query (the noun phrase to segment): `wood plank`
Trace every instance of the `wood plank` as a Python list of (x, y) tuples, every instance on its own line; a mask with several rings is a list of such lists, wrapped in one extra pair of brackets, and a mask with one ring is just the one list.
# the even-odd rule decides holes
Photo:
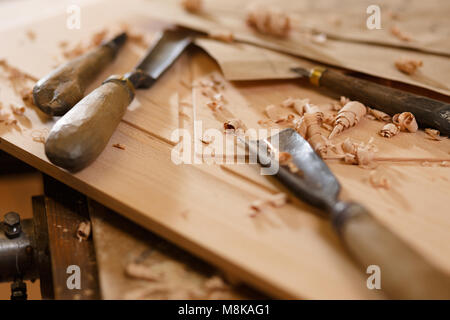
[[(34, 166), (79, 191), (217, 266), (221, 269), (276, 297), (293, 298), (384, 298), (383, 293), (367, 290), (365, 275), (347, 254), (327, 221), (318, 217), (313, 209), (297, 201), (254, 218), (250, 217), (248, 213), (250, 203), (267, 193), (284, 189), (270, 180), (241, 173), (240, 175), (212, 166), (206, 169), (201, 165), (176, 165), (170, 161), (173, 144), (166, 137), (172, 129), (189, 120), (181, 120), (170, 113), (175, 119), (168, 119), (169, 126), (157, 125), (166, 119), (140, 115), (121, 123), (104, 152), (91, 166), (75, 174), (59, 169), (48, 162), (43, 151), (43, 145), (32, 140), (32, 131), (50, 129), (55, 120), (45, 118), (35, 109), (29, 108), (16, 127), (0, 125), (1, 131), (0, 148)], [(360, 201), (371, 209), (377, 217), (438, 266), (450, 272), (450, 244), (448, 232), (448, 212), (447, 208), (449, 169), (442, 167), (425, 168), (416, 163), (414, 167), (388, 164), (394, 185), (391, 195), (374, 189), (365, 181), (367, 172), (357, 167), (332, 163), (332, 169), (343, 183), (345, 196)], [(234, 110), (260, 115), (261, 120), (265, 118), (262, 112), (268, 103), (280, 103), (287, 96), (311, 98), (312, 102), (323, 105), (333, 100), (324, 92), (316, 90), (302, 82), (269, 81), (234, 84), (228, 90), (237, 104)], [(384, 156), (449, 157), (450, 144), (449, 140), (438, 142), (429, 141), (421, 131), (417, 134), (403, 133), (390, 140), (375, 137), (375, 142)], [(192, 58), (179, 61), (180, 65), (189, 64), (192, 75), (181, 74), (187, 78), (197, 77), (219, 69), (202, 53), (194, 52)], [(365, 141), (376, 133), (381, 123), (364, 119), (360, 124), (337, 137), (337, 142), (349, 136), (355, 139)], [(170, 92), (180, 92), (183, 100), (188, 93), (179, 84), (179, 79), (168, 80), (167, 87), (151, 89), (165, 90), (161, 100), (161, 115), (165, 111), (164, 106), (172, 98), (165, 96)], [(2, 101), (9, 102), (18, 99), (2, 78), (0, 95)], [(203, 115), (214, 128), (222, 124), (204, 111)], [(125, 144), (126, 150), (112, 149), (112, 143)], [(261, 186), (260, 180), (269, 180), (267, 185)], [(426, 192), (419, 191), (422, 185), (427, 188)]]
[[(218, 270), (152, 233), (134, 224), (98, 203), (90, 199), (89, 204), (89, 211), (93, 227), (93, 233), (99, 270), (102, 299), (226, 299), (260, 299), (264, 296), (244, 286), (228, 284)], [(137, 265), (145, 269), (148, 274), (155, 276), (153, 280), (145, 279), (126, 271), (130, 265)], [(214, 290), (208, 290), (205, 286), (213, 278), (220, 279), (225, 284)]]

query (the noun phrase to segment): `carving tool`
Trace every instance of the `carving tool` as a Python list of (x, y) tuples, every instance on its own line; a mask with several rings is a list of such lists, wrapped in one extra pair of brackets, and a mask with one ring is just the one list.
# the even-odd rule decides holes
[(125, 33), (121, 33), (109, 41), (104, 43), (81, 56), (76, 58), (61, 65), (37, 82), (33, 89), (33, 95), (34, 103), (44, 112), (49, 115), (55, 116), (59, 116), (63, 115), (75, 105), (79, 101), (83, 98), (86, 89), (106, 66), (113, 61), (119, 50), (123, 45), (127, 37)]
[(280, 166), (275, 175), (296, 197), (323, 211), (331, 221), (334, 229), (350, 252), (364, 267), (364, 273), (369, 265), (375, 265), (380, 268), (381, 276), (381, 288), (393, 299), (450, 299), (450, 277), (444, 274), (426, 262), (423, 258), (400, 239), (380, 223), (361, 204), (339, 200), (341, 185), (325, 163), (316, 153), (305, 139), (293, 129), (286, 129), (268, 139), (245, 142), (252, 154), (257, 156), (258, 162), (265, 167), (273, 167), (273, 161), (278, 161), (266, 150), (276, 148), (280, 152), (286, 152), (291, 154), (293, 163), (299, 169), (299, 173), (293, 173), (287, 166)]
[(322, 86), (349, 98), (352, 100), (358, 101), (368, 106), (385, 112), (392, 116), (395, 114), (407, 111), (413, 113), (419, 125), (424, 128), (433, 128), (438, 130), (444, 135), (450, 135), (450, 104), (396, 89), (384, 86), (368, 81), (349, 76), (321, 67), (315, 67), (310, 70), (298, 67), (291, 70), (302, 76), (308, 78), (313, 85)]
[(50, 132), (45, 144), (45, 152), (50, 161), (59, 166), (72, 171), (80, 170), (91, 162), (102, 152), (120, 121), (127, 107), (133, 99), (135, 89), (148, 89), (180, 55), (198, 33), (182, 28), (173, 30), (165, 30), (157, 42), (148, 52), (134, 70), (122, 76), (114, 75), (105, 80), (102, 85), (85, 97), (60, 119), (56, 123)]

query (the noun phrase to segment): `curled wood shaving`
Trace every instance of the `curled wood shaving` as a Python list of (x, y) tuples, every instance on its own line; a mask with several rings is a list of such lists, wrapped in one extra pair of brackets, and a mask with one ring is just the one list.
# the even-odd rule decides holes
[(371, 115), (376, 119), (380, 121), (389, 122), (391, 122), (392, 118), (387, 114), (379, 110), (367, 107), (367, 114)]
[(181, 6), (186, 10), (193, 13), (201, 11), (202, 7), (202, 0), (182, 0), (181, 2)]
[(440, 132), (438, 130), (429, 128), (427, 128), (424, 130), (426, 134), (427, 134), (429, 139), (439, 141), (446, 139), (445, 137), (441, 137), (440, 134)]
[(441, 167), (450, 167), (450, 161), (442, 161), (440, 164)]
[(247, 11), (247, 19), (246, 17), (247, 24), (259, 32), (265, 34), (267, 34), (279, 37), (286, 37), (291, 29), (291, 24), (289, 16), (287, 14), (276, 8), (269, 8), (265, 6), (260, 4), (255, 3), (250, 5)]
[[(304, 114), (303, 118), (302, 125), (306, 130), (305, 138), (310, 144), (315, 151), (322, 157), (327, 153), (327, 140), (323, 136), (321, 132), (321, 127), (322, 123), (323, 113), (319, 112), (315, 112), (309, 113), (309, 112)], [(303, 131), (300, 128), (299, 133)]]
[(366, 107), (362, 104), (356, 101), (349, 102), (339, 111), (335, 121), (334, 127), (332, 131), (329, 136), (329, 139), (331, 139), (346, 129), (350, 127), (355, 126), (366, 113), (367, 112)]
[(210, 33), (209, 32), (209, 37), (213, 39), (218, 40), (224, 42), (230, 43), (234, 41), (234, 36), (232, 32), (228, 31), (215, 31)]
[(116, 143), (112, 145), (113, 147), (123, 150), (127, 149), (126, 148), (126, 146), (122, 144), (118, 143)]
[(90, 235), (91, 231), (91, 225), (90, 221), (84, 221), (79, 224), (79, 225), (76, 232), (76, 235), (80, 242), (84, 240), (84, 241), (88, 239)]
[(164, 273), (160, 272), (155, 272), (153, 269), (146, 265), (132, 262), (128, 264), (125, 268), (125, 274), (130, 277), (150, 281), (157, 281), (162, 280), (163, 276), (164, 278)]
[(20, 116), (24, 114), (25, 110), (25, 107), (21, 106), (23, 107), (19, 107), (12, 105), (10, 106), (13, 113), (13, 114), (18, 115)]
[(423, 62), (420, 60), (404, 57), (401, 58), (395, 61), (395, 67), (400, 71), (408, 75), (411, 75), (415, 73), (417, 69), (423, 66)]
[(415, 118), (413, 114), (409, 112), (404, 112), (399, 114), (395, 114), (392, 119), (393, 123), (399, 126), (400, 130), (403, 131), (416, 132), (418, 129), (418, 125)]
[(403, 41), (408, 42), (412, 40), (410, 36), (402, 31), (396, 26), (392, 26), (390, 29), (391, 34), (392, 34), (399, 39)]
[(400, 132), (400, 130), (398, 126), (392, 123), (387, 123), (389, 124), (384, 125), (382, 129), (380, 130), (379, 135), (383, 137), (390, 138), (396, 135)]
[(46, 135), (48, 134), (48, 130), (46, 129), (42, 130), (34, 130), (31, 132), (31, 136), (33, 140), (33, 141), (41, 143), (45, 143), (46, 139)]
[(369, 175), (369, 181), (371, 185), (375, 188), (383, 188), (387, 190), (391, 189), (390, 188), (390, 184), (389, 180), (385, 177), (383, 176), (379, 176), (377, 172), (374, 170), (372, 170)]
[(341, 147), (344, 153), (344, 162), (351, 164), (356, 164), (362, 167), (371, 167), (373, 164), (374, 156), (377, 149), (373, 142), (373, 137), (366, 144), (362, 142), (360, 143), (356, 143), (352, 142), (348, 137), (341, 145)]
[(224, 124), (224, 128), (227, 132), (228, 131), (230, 130), (234, 132), (245, 131), (246, 129), (245, 124), (239, 119), (229, 119), (231, 120), (227, 120)]
[(201, 139), (199, 140), (203, 143), (207, 145), (212, 143), (213, 141), (214, 143), (215, 138), (214, 136), (210, 136), (206, 134), (204, 134)]

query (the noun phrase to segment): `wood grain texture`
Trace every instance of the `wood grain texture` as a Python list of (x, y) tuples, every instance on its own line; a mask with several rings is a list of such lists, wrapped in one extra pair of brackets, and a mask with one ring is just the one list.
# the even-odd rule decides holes
[[(203, 258), (224, 271), (258, 288), (271, 296), (289, 298), (331, 298), (338, 299), (385, 298), (384, 293), (368, 290), (366, 286), (367, 275), (352, 260), (327, 221), (315, 215), (315, 210), (294, 199), (284, 207), (271, 210), (254, 218), (249, 216), (249, 206), (252, 201), (273, 193), (286, 190), (270, 178), (260, 177), (258, 169), (239, 165), (175, 165), (171, 160), (172, 149), (176, 142), (171, 141), (171, 133), (178, 127), (192, 130), (192, 120), (198, 117), (204, 121), (204, 128), (223, 128), (223, 123), (206, 110), (198, 88), (188, 88), (191, 80), (208, 76), (212, 72), (219, 72), (217, 65), (202, 52), (191, 51), (176, 63), (152, 89), (138, 93), (139, 108), (129, 108), (105, 150), (91, 166), (75, 174), (71, 174), (49, 163), (45, 156), (43, 144), (32, 140), (32, 132), (49, 130), (55, 121), (45, 117), (36, 108), (28, 108), (16, 127), (0, 125), (0, 148), (32, 165), (146, 228)], [(450, 178), (449, 168), (437, 166), (427, 167), (421, 166), (421, 161), (406, 164), (396, 163), (384, 163), (377, 168), (391, 180), (391, 190), (374, 189), (368, 181), (369, 171), (358, 167), (329, 161), (330, 167), (342, 183), (345, 198), (359, 201), (368, 207), (379, 221), (386, 225), (433, 264), (450, 274), (450, 251), (448, 202)], [(287, 96), (306, 98), (326, 109), (333, 100), (327, 91), (314, 88), (303, 81), (254, 81), (235, 84), (226, 84), (225, 97), (232, 102), (233, 112), (250, 124), (266, 118), (263, 112), (266, 105), (281, 103)], [(383, 123), (364, 118), (357, 126), (345, 131), (335, 139), (336, 144), (348, 137), (366, 142), (373, 137), (381, 155), (388, 157), (402, 157), (450, 159), (450, 141), (430, 141), (422, 131), (415, 134), (402, 133), (389, 140), (376, 135)], [(126, 45), (113, 64), (104, 72), (121, 74), (140, 57), (138, 51)], [(43, 75), (51, 69), (50, 65), (36, 67), (27, 54), (13, 59), (23, 70)], [(68, 37), (67, 30), (61, 29), (57, 35), (44, 37), (45, 32), (61, 20), (42, 20), (42, 38), (45, 43)], [(0, 82), (2, 102), (19, 101), (8, 83), (3, 77)], [(12, 41), (8, 54), (20, 51), (21, 46)], [(84, 37), (88, 37), (93, 22), (87, 19)], [(47, 60), (46, 52), (37, 50), (42, 44), (36, 45), (36, 55)], [(115, 142), (125, 145), (125, 151), (111, 147)], [(192, 102), (192, 107), (178, 103), (186, 100)], [(49, 48), (58, 51), (54, 43)], [(188, 117), (178, 114), (181, 109)], [(16, 33), (24, 32), (25, 26)], [(86, 12), (88, 17), (94, 14)]]

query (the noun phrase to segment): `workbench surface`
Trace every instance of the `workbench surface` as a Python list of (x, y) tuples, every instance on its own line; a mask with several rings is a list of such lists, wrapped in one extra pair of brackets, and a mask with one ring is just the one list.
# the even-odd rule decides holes
[[(367, 277), (346, 252), (327, 220), (319, 217), (314, 209), (294, 199), (283, 207), (269, 210), (254, 217), (249, 214), (250, 202), (275, 193), (287, 191), (271, 178), (260, 176), (258, 166), (242, 164), (174, 164), (170, 157), (177, 144), (172, 133), (180, 127), (193, 133), (193, 120), (203, 120), (203, 129), (214, 128), (221, 130), (224, 124), (211, 114), (198, 87), (189, 87), (192, 81), (214, 74), (220, 78), (220, 68), (205, 52), (193, 47), (150, 89), (139, 92), (101, 156), (85, 170), (72, 174), (49, 163), (44, 152), (44, 144), (33, 140), (36, 134), (46, 134), (57, 119), (48, 118), (35, 107), (27, 107), (23, 116), (17, 116), (17, 125), (0, 124), (0, 148), (191, 252), (274, 297), (295, 298), (365, 299), (384, 298), (384, 293), (368, 290), (366, 286)], [(443, 161), (450, 161), (450, 140), (432, 141), (421, 131), (413, 134), (402, 133), (389, 140), (376, 135), (384, 123), (364, 118), (357, 127), (347, 130), (336, 138), (336, 143), (348, 138), (366, 142), (372, 137), (380, 155), (391, 158), (410, 158), (416, 161), (379, 163), (375, 170), (390, 179), (391, 189), (375, 188), (369, 182), (370, 170), (332, 160), (326, 162), (342, 184), (344, 197), (360, 202), (372, 211), (373, 215), (436, 266), (450, 274), (450, 218), (448, 204), (450, 193), (450, 168), (439, 165)], [(100, 26), (108, 25), (125, 15), (137, 14), (112, 7), (108, 18), (98, 14), (98, 5), (83, 11), (83, 29), (74, 31), (65, 28), (65, 13), (59, 12), (18, 25), (0, 26), (0, 39), (9, 46), (0, 53), (12, 65), (38, 78), (49, 72), (55, 64), (52, 53), (60, 51), (58, 41), (74, 42), (87, 38)], [(234, 115), (244, 121), (248, 127), (258, 127), (257, 121), (266, 118), (263, 113), (267, 105), (280, 103), (289, 96), (308, 98), (315, 104), (323, 106), (336, 100), (327, 92), (319, 90), (300, 80), (226, 83), (224, 94)], [(116, 60), (97, 80), (93, 88), (110, 74), (121, 74), (130, 70), (144, 50), (129, 42)], [(20, 100), (7, 77), (0, 76), (0, 99), (5, 107)], [(148, 34), (153, 34), (165, 25), (158, 22), (147, 22)], [(26, 33), (31, 27), (36, 35), (34, 40), (27, 39)], [(111, 146), (118, 143), (126, 146), (124, 150)]]

